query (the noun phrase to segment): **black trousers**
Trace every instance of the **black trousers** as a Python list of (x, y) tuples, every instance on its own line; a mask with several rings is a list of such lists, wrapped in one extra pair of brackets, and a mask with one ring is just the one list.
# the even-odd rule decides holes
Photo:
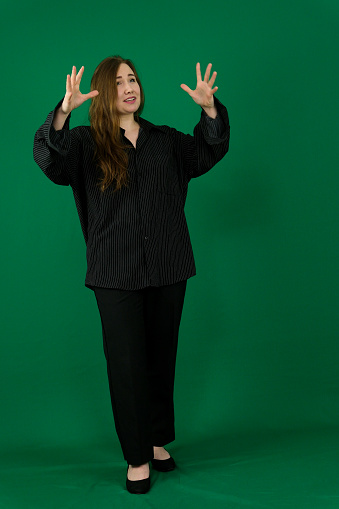
[(129, 464), (138, 465), (150, 461), (153, 457), (153, 446), (162, 446), (175, 440), (173, 395), (178, 335), (187, 281), (182, 281), (176, 284), (160, 287), (150, 287), (135, 291), (130, 291), (95, 287), (94, 290), (102, 322), (104, 346), (115, 426), (125, 459)]

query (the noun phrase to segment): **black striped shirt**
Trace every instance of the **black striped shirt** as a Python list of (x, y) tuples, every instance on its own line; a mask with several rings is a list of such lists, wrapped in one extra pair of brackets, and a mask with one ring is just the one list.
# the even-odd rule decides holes
[(215, 98), (218, 115), (214, 121), (202, 109), (200, 121), (194, 129), (194, 136), (187, 135), (167, 126), (157, 126), (143, 119), (139, 118), (140, 130), (135, 149), (120, 129), (123, 140), (128, 146), (128, 162), (129, 185), (114, 193), (110, 188), (103, 192), (99, 190), (98, 181), (101, 171), (93, 162), (94, 141), (89, 126), (79, 126), (69, 130), (70, 114), (62, 130), (56, 131), (52, 125), (55, 113), (62, 101), (49, 114), (44, 124), (37, 130), (34, 140), (33, 158), (48, 178), (58, 185), (71, 185), (87, 249), (87, 270), (85, 285), (90, 288), (94, 286), (130, 290), (135, 290), (150, 286), (160, 286), (175, 283), (193, 276), (196, 272), (192, 249), (184, 211), (189, 179), (205, 174), (228, 152), (230, 130), (227, 109)]

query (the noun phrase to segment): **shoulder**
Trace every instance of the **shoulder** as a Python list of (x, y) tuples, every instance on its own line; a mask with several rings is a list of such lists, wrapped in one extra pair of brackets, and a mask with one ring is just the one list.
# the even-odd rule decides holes
[(142, 118), (139, 118), (139, 123), (142, 129), (144, 129), (151, 138), (157, 140), (162, 140), (168, 142), (175, 142), (177, 137), (182, 134), (174, 128), (167, 125), (157, 125), (150, 122)]
[(157, 131), (166, 133), (170, 132), (171, 128), (169, 126), (163, 125), (158, 125), (154, 124), (147, 120), (143, 118), (139, 118), (139, 123), (141, 127), (147, 131)]

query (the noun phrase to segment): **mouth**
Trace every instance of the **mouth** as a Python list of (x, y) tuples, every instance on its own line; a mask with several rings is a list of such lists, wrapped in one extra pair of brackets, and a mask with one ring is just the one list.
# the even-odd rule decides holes
[(130, 97), (124, 100), (124, 102), (129, 103), (134, 103), (136, 101), (136, 97), (132, 96), (133, 97)]

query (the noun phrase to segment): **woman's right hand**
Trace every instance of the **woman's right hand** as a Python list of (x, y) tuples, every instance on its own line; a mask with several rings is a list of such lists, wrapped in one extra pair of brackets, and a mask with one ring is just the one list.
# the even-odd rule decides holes
[(66, 84), (66, 93), (63, 101), (61, 107), (61, 111), (67, 116), (73, 109), (77, 108), (87, 100), (92, 98), (98, 95), (99, 93), (96, 89), (86, 94), (82, 94), (79, 87), (84, 70), (84, 66), (82, 66), (77, 75), (76, 72), (76, 68), (77, 67), (73, 66), (71, 75), (67, 75)]

